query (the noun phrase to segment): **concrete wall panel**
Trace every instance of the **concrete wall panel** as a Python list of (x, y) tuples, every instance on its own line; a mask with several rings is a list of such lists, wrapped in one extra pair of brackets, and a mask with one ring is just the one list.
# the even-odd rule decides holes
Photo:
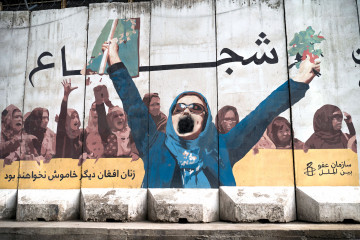
[[(24, 88), (27, 52), (27, 48), (29, 25), (29, 12), (0, 12), (0, 35), (2, 36), (0, 42), (0, 49), (1, 53), (0, 60), (1, 69), (0, 74), (0, 109), (2, 113), (11, 103), (21, 111), (23, 110)], [(14, 158), (9, 158), (5, 144), (11, 139), (5, 139), (5, 136), (11, 137), (12, 134), (8, 135), (6, 128), (9, 127), (2, 124), (1, 129), (1, 148), (0, 152), (1, 156), (0, 165), (0, 219), (15, 218), (18, 177), (19, 161), (13, 162)], [(2, 117), (2, 121), (6, 119)]]
[[(98, 57), (94, 53), (96, 46), (103, 37), (108, 38), (109, 32), (106, 32), (106, 26), (115, 19), (118, 19), (116, 31), (113, 37), (117, 39), (120, 47), (119, 53), (122, 60), (132, 76), (141, 96), (149, 92), (149, 73), (146, 71), (139, 71), (139, 67), (144, 66), (149, 66), (149, 47), (150, 25), (150, 3), (125, 4), (119, 3), (113, 4), (92, 4), (89, 9), (88, 52), (88, 69), (94, 65), (92, 61), (94, 57)], [(116, 178), (108, 182), (105, 178), (94, 185), (94, 178), (91, 182), (84, 178), (82, 182), (82, 187), (87, 188), (99, 187), (106, 188), (137, 188), (141, 187), (144, 175), (144, 167), (145, 165), (134, 148), (135, 144), (130, 143), (127, 146), (133, 145), (130, 152), (119, 153), (119, 151), (111, 153), (107, 150), (110, 143), (108, 142), (104, 144), (105, 150), (101, 156), (93, 156), (84, 163), (83, 170), (102, 172), (107, 170), (114, 171), (120, 171)], [(90, 82), (86, 85), (85, 114), (85, 121), (86, 131), (91, 132), (89, 117), (91, 113), (91, 106), (95, 101), (94, 89), (105, 86), (109, 94), (109, 99), (114, 106), (118, 106), (122, 108), (123, 104), (108, 74), (101, 75), (96, 73), (87, 76)], [(120, 177), (131, 174), (132, 171), (136, 177), (126, 177), (126, 180)], [(94, 165), (97, 157), (106, 157), (106, 159), (100, 159), (98, 164)], [(113, 108), (104, 105), (108, 114)], [(91, 142), (91, 135), (88, 142), (90, 148)], [(124, 54), (132, 54), (131, 58)], [(115, 128), (110, 131), (117, 132)], [(141, 117), (148, 119), (146, 115)], [(129, 142), (129, 135), (126, 137)], [(147, 133), (147, 123), (145, 127)], [(99, 124), (99, 132), (101, 130)], [(136, 71), (132, 72), (133, 68)], [(127, 130), (127, 127), (122, 128)]]
[[(241, 120), (257, 107), (262, 100), (283, 83), (287, 81), (287, 63), (286, 59), (284, 14), (282, 1), (217, 1), (217, 55), (219, 65), (218, 70), (218, 92), (219, 112), (226, 104), (235, 107)], [(245, 131), (239, 132), (237, 141), (242, 141), (237, 150), (232, 150), (236, 156), (231, 162), (235, 163), (233, 170), (237, 186), (289, 186), (293, 184), (291, 145), (288, 150), (270, 150), (261, 148), (275, 148), (266, 133), (261, 137), (267, 125), (263, 120), (269, 124), (273, 119), (261, 119), (268, 115), (263, 108), (263, 113), (252, 118), (247, 124), (246, 129), (251, 132), (242, 140)], [(226, 134), (226, 117), (220, 113), (218, 125), (223, 126), (222, 131)], [(285, 109), (289, 108), (288, 100), (286, 99), (287, 89), (284, 93), (285, 98), (283, 102)], [(290, 122), (288, 110), (280, 114)], [(260, 151), (250, 149), (261, 138), (261, 141), (254, 147)], [(274, 60), (261, 60), (264, 56)], [(250, 129), (252, 123), (256, 123), (254, 129)], [(252, 145), (246, 147), (247, 143), (253, 141)], [(227, 64), (225, 59), (230, 59)], [(259, 127), (264, 130), (258, 131)], [(235, 126), (235, 122), (230, 127)], [(220, 175), (225, 174), (220, 171)]]
[[(289, 54), (301, 45), (298, 41), (292, 42), (296, 34), (308, 33), (302, 43), (311, 42), (310, 46), (305, 46), (310, 52), (314, 50), (314, 57), (318, 54), (321, 61), (321, 76), (314, 78), (304, 100), (293, 107), (293, 125), (296, 137), (305, 142), (306, 148), (310, 148), (307, 154), (300, 152), (295, 152), (295, 156), (297, 179), (297, 185), (301, 186), (314, 185), (336, 186), (341, 185), (358, 185), (358, 157), (350, 148), (356, 151), (356, 143), (351, 147), (347, 140), (337, 140), (333, 143), (328, 143), (321, 137), (315, 140), (313, 124), (315, 112), (326, 104), (337, 106), (342, 112), (343, 119), (339, 120), (342, 125), (341, 131), (347, 134), (354, 135), (343, 120), (347, 118), (345, 112), (350, 114), (356, 132), (359, 132), (359, 109), (355, 103), (359, 97), (359, 81), (358, 77), (359, 65), (355, 63), (351, 54), (355, 54), (360, 45), (359, 28), (356, 1), (285, 1), (287, 41)], [(345, 162), (348, 167), (340, 168), (336, 166), (336, 162)], [(295, 66), (290, 69), (290, 75), (294, 75), (298, 70)], [(296, 62), (294, 55), (289, 57), (289, 64)], [(332, 132), (324, 128), (325, 132)], [(334, 168), (328, 167), (334, 164)], [(347, 138), (352, 137), (346, 134)], [(312, 163), (312, 166), (306, 165)], [(333, 129), (332, 125), (329, 129)]]
[[(107, 72), (102, 75), (99, 66), (101, 61), (106, 55), (99, 47), (106, 41), (116, 38), (119, 49), (118, 54), (132, 78), (141, 96), (149, 92), (149, 72), (139, 70), (143, 66), (149, 66), (150, 9), (150, 3), (139, 3), (133, 4), (116, 3), (112, 4), (92, 4), (89, 8), (89, 27), (88, 34), (87, 79), (85, 105), (86, 149), (89, 159), (82, 164), (82, 172), (90, 176), (82, 179), (81, 206), (81, 218), (87, 221), (106, 221), (110, 219), (121, 221), (127, 221), (144, 220), (146, 215), (146, 203), (147, 189), (135, 189), (148, 186), (145, 180), (143, 184), (145, 172), (147, 156), (143, 157), (137, 149), (132, 137), (132, 128), (139, 127), (144, 130), (143, 138), (148, 134), (148, 121), (147, 110), (144, 115), (134, 116), (125, 112), (128, 108), (124, 106)], [(99, 96), (96, 92), (107, 92), (109, 97), (99, 101)], [(132, 126), (130, 120), (144, 120), (145, 124)], [(96, 204), (101, 206), (94, 211)], [(111, 140), (113, 136), (117, 141)], [(105, 131), (110, 131), (105, 135)]]
[[(76, 219), (79, 213), (79, 195), (81, 172), (81, 168), (78, 164), (79, 158), (82, 154), (82, 142), (85, 77), (80, 75), (80, 69), (85, 65), (86, 53), (87, 27), (88, 13), (87, 8), (77, 8), (31, 12), (31, 26), (29, 34), (29, 45), (25, 86), (24, 112), (28, 113), (24, 124), (24, 128), (28, 135), (24, 143), (23, 159), (29, 161), (21, 161), (19, 175), (19, 189), (69, 189), (68, 193), (64, 191), (59, 194), (51, 194), (48, 190), (28, 191), (21, 192), (21, 196), (18, 200), (19, 211), (17, 213), (17, 220), (31, 220), (41, 218), (48, 220), (57, 220)], [(71, 78), (71, 88), (75, 88), (68, 97), (66, 102), (64, 85), (69, 84)], [(44, 204), (36, 200), (39, 193), (49, 195)], [(38, 211), (39, 204), (43, 204), (44, 211)], [(54, 206), (62, 209), (53, 213)], [(71, 189), (78, 189), (77, 195)], [(47, 127), (46, 132), (41, 129)], [(47, 126), (43, 125), (48, 120)], [(67, 83), (62, 82), (66, 79)]]
[[(67, 104), (67, 109), (74, 109), (77, 113), (77, 126), (78, 130), (73, 130), (80, 142), (82, 141), (80, 135), (82, 131), (85, 77), (73, 74), (67, 75), (66, 71), (80, 69), (84, 66), (86, 54), (86, 44), (87, 8), (74, 8), (70, 9), (33, 12), (31, 16), (31, 25), (27, 67), (25, 87), (25, 101), (24, 111), (27, 113), (32, 111), (36, 108), (44, 108), (48, 110), (49, 116), (47, 128), (58, 136), (66, 130), (58, 128), (62, 123), (67, 129), (69, 123), (62, 122), (60, 112), (62, 102), (64, 95), (64, 88), (61, 82), (65, 79), (69, 82), (71, 78), (71, 87), (75, 88), (68, 97)], [(44, 137), (42, 153), (37, 153), (46, 159), (43, 167), (39, 158), (37, 165), (35, 160), (32, 165), (22, 170), (41, 170), (42, 167), (59, 169), (57, 173), (61, 173), (65, 174), (71, 170), (78, 171), (77, 161), (81, 154), (81, 143), (73, 143), (78, 147), (77, 154), (73, 150), (68, 149), (63, 138), (55, 138), (51, 133), (49, 138)], [(33, 70), (39, 67), (39, 61), (46, 66), (53, 63), (53, 66), (36, 72)], [(30, 113), (28, 121), (33, 125), (36, 125), (36, 119)], [(24, 182), (24, 188), (36, 188), (30, 179), (29, 185)], [(71, 185), (67, 188), (79, 188), (80, 176), (78, 176), (76, 185)], [(75, 158), (76, 160), (70, 160), (63, 163), (61, 158)], [(39, 134), (32, 130), (29, 134), (37, 135)], [(64, 57), (66, 64), (66, 70), (62, 62)], [(56, 122), (56, 115), (59, 115), (59, 122)], [(64, 147), (60, 153), (60, 149), (61, 143)], [(58, 148), (54, 148), (54, 139)], [(59, 172), (60, 168), (67, 172)], [(24, 167), (29, 164), (31, 163), (24, 163)], [(45, 51), (49, 56), (44, 55)], [(56, 188), (57, 185), (49, 188)], [(76, 26), (72, 22), (77, 22)], [(49, 160), (52, 156), (54, 159)]]
[[(150, 92), (154, 92), (159, 94), (161, 103), (161, 112), (168, 116), (170, 107), (176, 97), (181, 93), (185, 91), (195, 91), (204, 95), (208, 102), (212, 116), (213, 122), (217, 108), (216, 70), (214, 63), (216, 59), (215, 16), (215, 6), (213, 1), (208, 0), (204, 1), (190, 0), (188, 1), (152, 1), (152, 7), (150, 53), (150, 63), (152, 68), (150, 74)], [(163, 165), (164, 169), (156, 173), (155, 170), (155, 164), (159, 165), (164, 164), (150, 154), (150, 166), (154, 171), (150, 172), (150, 179), (158, 179), (153, 182), (149, 179), (149, 186), (155, 187), (164, 186), (169, 187), (173, 174), (178, 171), (169, 170)], [(217, 186), (217, 156), (214, 155), (214, 173), (215, 177), (214, 182)], [(166, 160), (170, 167), (174, 170), (176, 164), (175, 159), (171, 160), (170, 155)], [(206, 65), (212, 62), (212, 66), (208, 67), (198, 67), (202, 63)], [(212, 136), (210, 141), (217, 141)], [(217, 144), (214, 143), (217, 152)], [(179, 187), (183, 184), (179, 182)], [(154, 177), (155, 173), (158, 177)]]

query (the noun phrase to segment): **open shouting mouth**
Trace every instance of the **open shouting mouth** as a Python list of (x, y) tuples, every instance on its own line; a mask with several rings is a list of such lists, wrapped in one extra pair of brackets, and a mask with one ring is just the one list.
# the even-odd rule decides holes
[(181, 134), (189, 133), (193, 131), (194, 127), (194, 120), (190, 117), (192, 116), (187, 115), (179, 120), (178, 125), (178, 132)]

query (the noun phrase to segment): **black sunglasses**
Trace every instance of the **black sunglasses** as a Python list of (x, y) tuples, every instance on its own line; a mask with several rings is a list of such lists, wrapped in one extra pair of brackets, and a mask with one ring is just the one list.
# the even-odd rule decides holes
[(187, 107), (190, 111), (191, 112), (195, 114), (200, 114), (205, 111), (205, 107), (202, 105), (198, 103), (192, 103), (188, 105), (184, 103), (177, 103), (175, 106), (173, 113), (174, 114), (178, 114), (184, 112)]

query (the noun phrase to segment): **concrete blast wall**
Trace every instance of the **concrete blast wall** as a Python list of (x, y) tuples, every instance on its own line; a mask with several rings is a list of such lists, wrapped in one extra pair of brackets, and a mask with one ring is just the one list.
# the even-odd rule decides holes
[[(29, 12), (0, 12), (0, 65), (1, 153), (0, 160), (0, 219), (16, 218), (20, 220), (67, 220), (80, 218), (87, 221), (135, 221), (147, 218), (157, 221), (198, 221), (207, 222), (221, 220), (244, 222), (266, 219), (283, 222), (299, 219), (310, 221), (342, 221), (331, 216), (359, 221), (360, 214), (351, 215), (351, 211), (360, 212), (359, 173), (356, 133), (360, 131), (359, 90), (360, 47), (359, 0), (327, 1), (200, 0), (164, 1), (156, 0), (152, 2), (91, 4), (87, 7)], [(340, 204), (336, 211), (321, 200), (319, 194), (326, 198), (327, 186), (340, 195), (350, 190), (351, 195), (330, 204)], [(305, 212), (315, 208), (318, 215), (307, 218)], [(351, 201), (353, 210), (343, 209)]]

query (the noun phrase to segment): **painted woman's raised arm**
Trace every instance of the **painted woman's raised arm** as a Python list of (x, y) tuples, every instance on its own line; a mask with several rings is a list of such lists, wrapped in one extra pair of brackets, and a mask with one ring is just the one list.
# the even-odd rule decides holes
[(128, 121), (134, 141), (141, 157), (145, 154), (147, 154), (148, 149), (148, 136), (152, 137), (156, 132), (156, 126), (152, 119), (148, 116), (148, 109), (143, 102), (136, 86), (124, 64), (122, 63), (118, 54), (118, 45), (116, 41), (112, 40), (109, 44), (104, 44), (102, 49), (109, 48), (109, 57), (108, 59), (110, 67), (107, 70), (113, 83), (116, 90), (123, 104), (124, 109), (128, 117)]
[[(224, 139), (226, 147), (236, 153), (236, 161), (240, 160), (257, 142), (260, 139), (266, 128), (274, 118), (284, 111), (294, 104), (304, 97), (306, 92), (309, 88), (308, 84), (312, 81), (315, 76), (314, 70), (320, 73), (320, 62), (316, 63), (311, 63), (307, 58), (300, 66), (299, 72), (294, 79), (287, 81), (274, 91), (264, 100), (248, 115), (242, 120), (230, 131), (222, 136)], [(291, 98), (289, 101), (289, 89)]]

